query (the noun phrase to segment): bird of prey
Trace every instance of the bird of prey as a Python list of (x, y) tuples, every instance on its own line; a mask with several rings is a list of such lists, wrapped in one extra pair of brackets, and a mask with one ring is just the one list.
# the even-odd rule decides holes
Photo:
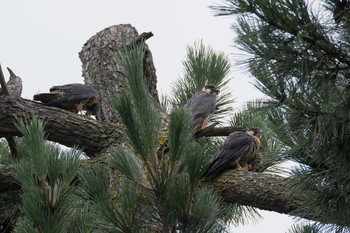
[(232, 132), (227, 138), (219, 150), (214, 156), (207, 170), (203, 173), (202, 178), (204, 177), (208, 180), (214, 179), (226, 171), (232, 169), (243, 169), (250, 170), (252, 165), (251, 166), (250, 162), (255, 160), (261, 154), (257, 153), (260, 143), (260, 139), (263, 133), (262, 129), (258, 128), (251, 128), (245, 132), (240, 131)]
[(219, 91), (215, 85), (209, 84), (205, 86), (203, 91), (200, 91), (194, 94), (188, 101), (185, 105), (185, 106), (189, 111), (191, 114), (193, 118), (193, 127), (195, 132), (197, 132), (205, 128), (216, 107), (216, 96), (218, 95)]
[(44, 105), (57, 107), (72, 112), (77, 113), (83, 110), (89, 112), (94, 115), (97, 115), (99, 104), (99, 94), (95, 89), (90, 86), (84, 84), (75, 83), (69, 84), (59, 86), (55, 86), (51, 87), (49, 93), (41, 93), (34, 95), (33, 100), (41, 101)]
[[(15, 75), (13, 71), (9, 68), (7, 66), (7, 69), (10, 74), (9, 80), (7, 81), (6, 86), (10, 96), (16, 97), (20, 97), (22, 92), (22, 81), (20, 77)], [(0, 89), (0, 95), (4, 94), (3, 93), (3, 90)]]

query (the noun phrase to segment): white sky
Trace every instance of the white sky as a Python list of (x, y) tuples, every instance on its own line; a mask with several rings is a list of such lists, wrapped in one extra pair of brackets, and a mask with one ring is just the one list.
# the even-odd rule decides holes
[[(151, 0), (146, 1), (126, 0), (101, 0), (97, 1), (89, 0), (9, 0), (0, 2), (0, 62), (7, 80), (9, 76), (5, 67), (10, 67), (23, 81), (23, 88), (22, 97), (30, 99), (35, 93), (48, 91), (51, 86), (69, 83), (84, 83), (81, 74), (81, 64), (78, 54), (84, 44), (89, 38), (105, 28), (117, 24), (129, 23), (134, 26), (139, 33), (152, 31), (154, 36), (147, 41), (153, 55), (158, 77), (158, 92), (163, 93), (168, 93), (171, 82), (182, 74), (182, 62), (185, 58), (187, 45), (193, 45), (195, 41), (202, 39), (205, 45), (209, 45), (215, 50), (228, 54), (233, 64), (231, 85), (232, 95), (236, 99), (235, 108), (238, 108), (246, 101), (261, 97), (261, 93), (250, 84), (251, 80), (243, 68), (234, 65), (239, 60), (244, 59), (233, 46), (234, 33), (230, 28), (234, 18), (222, 17), (214, 17), (208, 6), (219, 3), (219, 1), (195, 0), (188, 1), (184, 0), (173, 1)], [(236, 233), (284, 233), (294, 221), (289, 217), (271, 212), (263, 211), (264, 220), (260, 220), (257, 225), (250, 224), (231, 230)]]

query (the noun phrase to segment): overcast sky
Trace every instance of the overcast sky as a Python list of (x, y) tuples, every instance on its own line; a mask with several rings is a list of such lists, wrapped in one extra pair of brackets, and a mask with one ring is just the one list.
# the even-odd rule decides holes
[[(10, 67), (23, 81), (23, 88), (22, 97), (31, 99), (35, 93), (48, 91), (51, 86), (72, 83), (84, 83), (81, 74), (81, 64), (78, 54), (84, 44), (89, 38), (105, 28), (114, 25), (127, 23), (133, 25), (139, 33), (152, 31), (155, 36), (146, 41), (152, 52), (157, 72), (159, 92), (165, 94), (169, 92), (173, 80), (182, 75), (182, 63), (186, 55), (186, 47), (201, 39), (205, 45), (210, 45), (214, 50), (226, 53), (232, 61), (231, 85), (232, 95), (236, 99), (235, 108), (239, 108), (244, 102), (256, 98), (262, 97), (261, 93), (250, 84), (251, 80), (248, 74), (242, 67), (238, 67), (235, 63), (243, 58), (233, 46), (234, 33), (230, 28), (234, 18), (222, 17), (214, 17), (208, 6), (219, 3), (219, 0), (214, 1), (200, 0), (181, 0), (175, 1), (153, 0), (144, 1), (128, 0), (101, 0), (97, 1), (89, 0), (9, 0), (0, 2), (0, 28), (1, 32), (0, 47), (0, 61), (7, 80), (9, 76), (5, 67)], [(236, 233), (283, 233), (293, 222), (291, 218), (287, 216), (265, 211), (261, 213), (266, 218), (255, 225), (251, 224), (231, 230)]]

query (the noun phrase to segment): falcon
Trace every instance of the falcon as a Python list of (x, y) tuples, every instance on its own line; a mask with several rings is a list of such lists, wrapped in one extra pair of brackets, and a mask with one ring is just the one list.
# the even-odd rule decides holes
[[(6, 86), (10, 95), (11, 96), (16, 97), (20, 97), (22, 92), (22, 81), (20, 77), (16, 75), (15, 74), (8, 66), (7, 69), (10, 74), (9, 80), (7, 81)], [(0, 88), (0, 95), (4, 94), (3, 93), (3, 92)]]
[(232, 169), (242, 169), (251, 170), (252, 166), (251, 161), (256, 161), (257, 157), (261, 155), (257, 152), (259, 148), (260, 144), (260, 139), (263, 133), (262, 129), (258, 128), (251, 128), (245, 132), (240, 131), (232, 132), (227, 138), (219, 150), (214, 156), (207, 170), (203, 173), (202, 178), (204, 177), (208, 180), (212, 180), (214, 179), (226, 171)]
[(200, 91), (194, 94), (188, 101), (185, 105), (185, 106), (189, 111), (191, 114), (193, 118), (193, 127), (196, 133), (197, 132), (203, 129), (204, 129), (212, 115), (216, 107), (216, 96), (218, 95), (219, 91), (215, 85), (209, 84), (205, 86), (203, 91)]
[(98, 111), (99, 103), (99, 97), (98, 93), (95, 89), (90, 86), (84, 84), (74, 83), (73, 84), (69, 84), (58, 86), (54, 86), (49, 89), (50, 93), (41, 93), (34, 95), (33, 99), (42, 102), (44, 105), (57, 107), (71, 112), (78, 113), (83, 110), (90, 112), (94, 115), (96, 115)]

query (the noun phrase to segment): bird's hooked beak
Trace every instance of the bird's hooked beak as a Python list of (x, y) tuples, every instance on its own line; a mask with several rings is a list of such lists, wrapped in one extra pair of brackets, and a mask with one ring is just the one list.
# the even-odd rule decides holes
[(218, 95), (220, 93), (220, 89), (216, 88), (212, 91), (214, 93), (212, 94)]
[(261, 138), (263, 134), (263, 130), (259, 128), (259, 130), (258, 128), (255, 132), (255, 136), (259, 138)]
[(215, 85), (211, 84), (207, 84), (203, 89), (204, 91), (213, 95), (218, 95), (220, 91), (220, 89), (218, 89)]

